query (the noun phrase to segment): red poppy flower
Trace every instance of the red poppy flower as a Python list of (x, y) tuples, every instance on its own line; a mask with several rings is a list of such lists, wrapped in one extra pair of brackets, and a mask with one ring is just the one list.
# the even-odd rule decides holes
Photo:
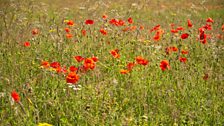
[(137, 26), (131, 26), (130, 29), (131, 31), (135, 31), (137, 28)]
[(114, 18), (110, 20), (109, 23), (114, 25), (118, 22), (116, 18), (115, 20)]
[(200, 31), (199, 38), (201, 43), (206, 44), (207, 42), (207, 36), (204, 32), (203, 30), (201, 33)]
[(66, 34), (66, 38), (69, 39), (73, 37), (73, 35), (71, 34)]
[(76, 84), (78, 82), (79, 78), (79, 77), (75, 72), (71, 72), (67, 75), (66, 80), (67, 83)]
[(160, 67), (162, 71), (165, 71), (166, 69), (170, 69), (170, 66), (168, 61), (166, 60), (164, 60), (160, 62)]
[(178, 30), (176, 29), (171, 29), (171, 32), (174, 33), (178, 33)]
[(121, 69), (120, 72), (122, 74), (126, 74), (130, 72), (127, 70)]
[(74, 57), (78, 63), (79, 62), (80, 62), (84, 60), (85, 59), (81, 56), (76, 56)]
[(211, 24), (207, 24), (202, 27), (203, 28), (207, 30), (212, 30), (212, 25)]
[(118, 21), (118, 26), (123, 26), (125, 23), (125, 21), (121, 20)]
[(170, 54), (172, 51), (173, 50), (169, 47), (165, 48), (165, 50), (166, 54)]
[(95, 63), (93, 59), (91, 58), (86, 58), (84, 61), (84, 65), (83, 66), (85, 70), (92, 69), (92, 71), (95, 67)]
[(26, 41), (28, 42), (25, 42), (23, 43), (24, 47), (30, 47), (31, 43), (30, 45), (30, 42)]
[(79, 69), (78, 68), (74, 66), (70, 66), (69, 70), (71, 71), (69, 72), (75, 72)]
[(129, 30), (131, 28), (127, 27), (125, 28), (121, 31), (125, 32)]
[(74, 22), (71, 20), (70, 19), (67, 23), (67, 25), (72, 26), (74, 25)]
[(20, 101), (20, 97), (18, 93), (16, 91), (12, 91), (11, 94), (11, 96), (15, 102), (19, 102)]
[(133, 62), (127, 64), (127, 68), (130, 72), (132, 70), (135, 65), (135, 63)]
[(181, 35), (182, 40), (183, 39), (187, 39), (189, 35), (188, 33), (185, 33)]
[(176, 28), (178, 29), (177, 30), (181, 31), (185, 29), (184, 28), (180, 26)]
[(143, 65), (144, 65), (144, 66), (148, 64), (149, 61), (145, 59), (140, 56), (137, 56), (135, 59), (138, 64)]
[(87, 25), (91, 25), (94, 24), (94, 21), (89, 19), (85, 21), (86, 26)]
[(188, 23), (188, 27), (191, 28), (193, 26), (190, 19), (187, 20)]
[(92, 60), (95, 62), (99, 61), (98, 60), (98, 58), (94, 56), (93, 55)]
[(174, 46), (172, 47), (168, 47), (165, 49), (166, 53), (167, 54), (171, 54), (169, 53), (174, 52), (178, 51), (178, 48)]
[(149, 31), (151, 32), (156, 31), (160, 29), (160, 25), (159, 24), (155, 26)]
[(133, 22), (133, 20), (130, 16), (128, 19), (129, 24), (132, 24)]
[(106, 35), (107, 35), (107, 31), (103, 29), (100, 29), (101, 34)]
[(36, 28), (35, 27), (32, 31), (33, 36), (34, 35), (37, 35), (39, 32), (40, 31)]
[(156, 41), (160, 40), (160, 32), (157, 31), (154, 37), (152, 38)]
[(47, 61), (42, 61), (41, 64), (42, 67), (45, 68), (49, 68), (50, 66), (49, 62)]
[(58, 62), (52, 62), (50, 65), (50, 67), (55, 68), (55, 69), (60, 67), (60, 63)]
[(184, 50), (182, 50), (181, 53), (184, 54), (188, 54), (188, 51)]
[(65, 30), (68, 34), (70, 31), (70, 29), (69, 28), (65, 28)]
[(86, 36), (86, 30), (83, 29), (81, 32), (83, 36)]
[(144, 30), (144, 26), (141, 25), (139, 29), (142, 30)]
[(66, 67), (62, 67), (58, 66), (60, 67), (55, 68), (56, 72), (59, 73), (65, 73), (63, 74), (67, 73), (67, 71)]
[(119, 50), (117, 49), (113, 50), (110, 51), (110, 52), (113, 57), (116, 58), (120, 58), (120, 55), (118, 54)]
[(106, 20), (108, 16), (107, 15), (103, 15), (102, 17), (105, 21)]
[(187, 59), (188, 58), (182, 57), (179, 58), (180, 62), (182, 62), (186, 63)]
[(177, 50), (178, 52), (178, 48), (174, 46), (172, 47), (172, 51), (176, 52)]
[(207, 39), (205, 39), (201, 40), (202, 45), (203, 44), (206, 44), (207, 43)]
[(207, 22), (214, 23), (214, 20), (213, 19), (209, 17), (206, 21)]

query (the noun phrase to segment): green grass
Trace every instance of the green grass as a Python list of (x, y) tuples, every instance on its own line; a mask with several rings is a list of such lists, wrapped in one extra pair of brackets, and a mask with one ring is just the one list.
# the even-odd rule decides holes
[[(163, 0), (157, 1), (133, 1), (91, 1), (87, 2), (59, 0), (53, 2), (49, 0), (40, 0), (46, 4), (35, 1), (29, 1), (25, 0), (13, 1), (0, 0), (0, 88), (0, 125), (6, 126), (23, 125), (37, 125), (44, 122), (54, 125), (72, 126), (77, 125), (190, 125), (224, 125), (224, 108), (223, 57), (224, 40), (223, 32), (221, 28), (224, 23), (223, 19), (223, 11), (224, 4), (220, 1), (207, 1), (203, 3), (196, 1), (191, 1), (194, 5), (189, 4), (189, 1), (167, 1)], [(73, 57), (79, 55), (87, 57), (97, 56), (99, 60), (96, 64), (96, 68), (84, 73), (78, 72), (80, 78), (77, 84), (82, 86), (81, 90), (75, 91), (66, 84), (66, 78), (67, 74), (57, 73), (52, 70), (41, 68), (41, 61), (59, 62), (62, 67), (66, 66), (67, 70), (71, 65), (80, 66), (83, 64), (75, 61)], [(121, 31), (127, 26), (117, 27), (105, 22), (101, 18), (103, 14), (108, 15), (108, 20), (115, 18), (127, 21), (129, 17), (133, 18), (135, 26), (144, 26), (144, 30), (137, 30), (130, 32), (125, 32)], [(198, 28), (205, 26), (207, 17), (211, 17), (215, 21), (212, 25), (213, 29), (205, 32), (213, 37), (208, 40), (208, 44), (203, 44), (198, 41)], [(135, 61), (136, 56), (141, 56), (150, 61), (147, 66), (137, 65), (127, 74), (120, 74), (120, 69), (125, 69), (127, 64)], [(181, 33), (190, 33), (190, 37), (182, 41), (180, 38), (181, 32), (177, 36), (176, 40), (170, 31), (170, 23), (174, 23), (178, 26), (182, 26), (186, 29)], [(159, 23), (165, 32), (158, 42), (153, 40), (154, 33), (148, 31)], [(70, 28), (73, 36), (70, 40), (66, 38), (64, 28), (68, 27), (64, 21), (66, 19), (73, 20), (76, 24)], [(165, 47), (177, 46), (179, 50), (189, 50), (189, 55), (183, 55), (178, 52), (174, 52), (169, 55), (165, 54)], [(165, 71), (160, 70), (160, 62), (165, 59), (169, 61), (171, 68)], [(12, 100), (11, 93), (14, 89), (19, 93), (21, 106)], [(113, 58), (109, 51), (114, 49), (119, 49), (120, 59)], [(86, 19), (93, 19), (95, 24), (87, 27), (84, 23)], [(103, 27), (107, 29), (108, 34), (104, 37), (98, 30)], [(33, 36), (31, 32), (33, 28), (39, 28), (40, 34)], [(183, 63), (178, 60), (179, 55), (187, 58), (187, 62)], [(193, 24), (193, 28), (187, 28), (187, 19), (191, 20)], [(29, 40), (31, 47), (24, 47), (22, 43)], [(87, 36), (81, 36), (81, 29), (87, 30)], [(208, 73), (208, 79), (204, 81), (203, 76)], [(223, 35), (221, 39), (216, 38), (217, 34)], [(85, 10), (79, 7), (85, 7)]]

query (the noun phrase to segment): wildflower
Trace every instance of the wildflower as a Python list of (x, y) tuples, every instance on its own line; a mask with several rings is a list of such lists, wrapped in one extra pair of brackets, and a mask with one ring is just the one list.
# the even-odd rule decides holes
[(144, 30), (144, 26), (140, 25), (140, 29), (139, 27), (140, 30)]
[(179, 58), (180, 62), (182, 62), (186, 63), (187, 59), (188, 58), (182, 57)]
[(118, 22), (118, 26), (122, 26), (126, 23), (122, 20), (119, 20)]
[(165, 49), (166, 53), (167, 54), (171, 54), (169, 53), (174, 52), (178, 51), (178, 48), (174, 46), (172, 47), (168, 47)]
[(59, 67), (60, 67), (60, 63), (58, 62), (53, 62), (50, 64), (50, 68), (51, 67), (55, 69)]
[(155, 26), (149, 31), (151, 32), (156, 31), (160, 29), (160, 25), (159, 24)]
[(110, 52), (113, 57), (116, 58), (120, 58), (120, 54), (118, 54), (119, 50), (117, 49), (113, 50), (110, 51)]
[(63, 29), (68, 33), (70, 32), (70, 29), (68, 28)]
[(121, 26), (125, 25), (125, 21), (116, 19), (114, 19), (114, 18), (110, 20), (109, 23), (116, 26)]
[(176, 28), (178, 29), (176, 30), (180, 31), (184, 30), (184, 28), (180, 26)]
[(38, 126), (53, 126), (53, 125), (46, 123), (38, 123)]
[(166, 60), (162, 60), (160, 63), (160, 67), (162, 71), (165, 71), (166, 69), (170, 69), (170, 66), (168, 61)]
[(91, 25), (94, 24), (94, 21), (89, 19), (85, 21), (86, 26), (87, 25)]
[(110, 20), (109, 23), (115, 25), (116, 25), (118, 21), (116, 20), (118, 19), (114, 19), (114, 18)]
[(34, 35), (37, 35), (39, 32), (40, 31), (36, 28), (34, 28), (31, 33)]
[(108, 17), (107, 15), (103, 15), (102, 17), (105, 21)]
[(30, 42), (26, 41), (28, 42), (25, 42), (23, 43), (24, 47), (30, 47), (31, 43), (30, 45)]
[(58, 67), (55, 69), (57, 73), (62, 73), (66, 74), (67, 72), (67, 70), (65, 66), (63, 67)]
[(177, 50), (178, 52), (178, 48), (174, 46), (172, 47), (172, 51), (176, 52)]
[(85, 59), (81, 56), (76, 56), (74, 57), (78, 63), (79, 62), (80, 62), (84, 60)]
[(42, 67), (45, 68), (49, 68), (50, 66), (49, 62), (47, 61), (42, 61), (41, 64)]
[(127, 27), (125, 28), (121, 31), (125, 32), (129, 30), (131, 28)]
[(67, 25), (72, 26), (74, 25), (74, 22), (72, 20), (68, 20)]
[(66, 38), (69, 39), (73, 37), (73, 35), (71, 34), (66, 34)]
[(178, 33), (178, 30), (176, 29), (171, 29), (171, 32), (174, 33)]
[(78, 82), (79, 78), (79, 77), (75, 72), (71, 72), (67, 75), (66, 80), (67, 83), (76, 84)]
[(172, 51), (170, 47), (169, 47), (165, 48), (165, 50), (166, 54), (170, 54)]
[(93, 55), (92, 60), (95, 62), (99, 61), (98, 60), (98, 58), (94, 56)]
[(200, 30), (199, 38), (201, 43), (206, 44), (207, 42), (207, 38), (206, 40), (207, 37), (205, 33), (204, 34), (204, 30)]
[(84, 61), (84, 65), (83, 66), (85, 70), (92, 69), (92, 71), (95, 67), (95, 63), (93, 59), (91, 58), (86, 58)]
[(86, 36), (86, 30), (82, 29), (84, 30), (81, 30), (82, 35), (85, 36)]
[(188, 51), (184, 50), (182, 50), (181, 53), (184, 54), (188, 54)]
[(11, 94), (11, 96), (15, 102), (19, 102), (20, 101), (20, 97), (18, 93), (16, 91), (12, 91)]
[(211, 24), (205, 23), (207, 24), (202, 27), (203, 28), (207, 30), (212, 30), (212, 28)]
[(154, 37), (152, 38), (156, 41), (160, 40), (160, 32), (157, 31)]
[(127, 64), (127, 68), (130, 72), (132, 70), (135, 65), (135, 63), (133, 62)]
[(101, 34), (106, 35), (107, 35), (107, 31), (103, 29), (100, 29)]
[(69, 70), (71, 71), (69, 72), (75, 72), (79, 69), (78, 68), (74, 66), (70, 66)]
[(126, 74), (130, 72), (127, 70), (121, 69), (120, 72), (122, 74)]
[(190, 19), (187, 20), (188, 23), (188, 27), (191, 28), (193, 26)]
[(183, 39), (187, 39), (189, 35), (188, 33), (185, 33), (181, 35), (182, 40)]
[(137, 56), (135, 59), (138, 64), (143, 65), (144, 65), (144, 66), (148, 64), (148, 60), (145, 59), (140, 56)]
[(132, 31), (136, 30), (137, 28), (137, 26), (131, 26), (130, 29)]
[(130, 16), (128, 19), (129, 24), (132, 24), (133, 22), (133, 20)]
[(209, 17), (206, 21), (207, 22), (214, 23), (214, 20), (213, 19)]

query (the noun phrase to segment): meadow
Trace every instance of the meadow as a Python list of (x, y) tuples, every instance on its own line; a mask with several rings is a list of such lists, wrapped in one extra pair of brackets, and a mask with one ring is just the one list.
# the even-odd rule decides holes
[(224, 2), (220, 0), (119, 0), (112, 1), (106, 0), (89, 0), (85, 1), (77, 0), (42, 0), (38, 1), (32, 0), (0, 0), (0, 126), (74, 126), (97, 125), (152, 126), (165, 125), (182, 126), (186, 125), (207, 126), (224, 126), (224, 120), (224, 18)]

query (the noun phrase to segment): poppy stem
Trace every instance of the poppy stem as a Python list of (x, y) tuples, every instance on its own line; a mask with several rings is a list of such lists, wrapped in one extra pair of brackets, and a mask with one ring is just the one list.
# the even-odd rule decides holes
[(23, 105), (19, 100), (18, 104), (19, 104), (21, 108), (25, 115), (26, 113)]

